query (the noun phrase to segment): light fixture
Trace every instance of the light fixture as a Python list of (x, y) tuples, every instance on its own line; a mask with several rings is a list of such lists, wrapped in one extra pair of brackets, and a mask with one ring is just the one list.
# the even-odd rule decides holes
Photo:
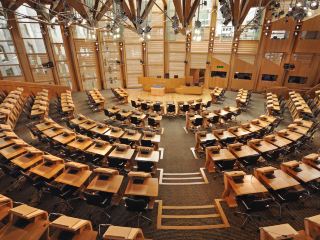
[(315, 1), (311, 1), (310, 5), (310, 9), (313, 10), (314, 10), (318, 9), (319, 5), (319, 0), (313, 0)]

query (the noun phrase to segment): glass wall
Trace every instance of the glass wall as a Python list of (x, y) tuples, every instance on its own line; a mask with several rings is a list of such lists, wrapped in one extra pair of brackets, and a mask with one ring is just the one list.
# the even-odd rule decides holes
[(60, 85), (69, 86), (72, 90), (72, 82), (70, 73), (69, 64), (66, 54), (62, 35), (61, 28), (59, 25), (55, 25), (50, 27), (48, 27), (49, 34), (52, 47), (55, 60), (55, 64), (57, 69), (59, 79), (59, 83)]
[(4, 16), (0, 16), (0, 71), (2, 78), (13, 77), (22, 77), (22, 72), (19, 63), (18, 57), (16, 53), (16, 51), (8, 25), (6, 20)]
[(23, 40), (27, 54), (33, 76), (35, 82), (39, 82), (47, 84), (54, 84), (54, 80), (52, 70), (53, 69), (44, 66), (53, 60), (49, 59), (43, 38), (43, 31), (39, 23), (35, 20), (29, 18), (25, 18), (22, 16), (30, 16), (36, 19), (37, 15), (36, 11), (26, 4), (24, 4), (17, 9), (17, 13), (16, 15), (19, 26), (20, 34)]

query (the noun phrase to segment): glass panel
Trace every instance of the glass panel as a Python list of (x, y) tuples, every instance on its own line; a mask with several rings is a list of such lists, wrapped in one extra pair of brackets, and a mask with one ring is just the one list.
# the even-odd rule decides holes
[(224, 19), (221, 13), (220, 8), (221, 7), (220, 3), (218, 3), (217, 14), (216, 28), (215, 35), (216, 37), (225, 38), (232, 38), (233, 36), (234, 29), (231, 21), (226, 25), (223, 24), (224, 20)]
[(14, 45), (12, 41), (8, 41), (6, 42), (0, 42), (0, 53), (15, 53), (15, 49)]
[(95, 31), (93, 30), (88, 29), (80, 26), (76, 26), (73, 28), (74, 32), (74, 38), (83, 39), (96, 40), (96, 38)]
[(25, 18), (22, 16), (30, 16), (36, 18), (37, 18), (37, 12), (28, 5), (27, 4), (23, 4), (23, 5), (19, 7), (16, 11), (18, 14), (17, 13), (18, 21), (21, 22), (36, 22), (36, 20), (33, 20), (29, 18)]
[(9, 30), (7, 29), (0, 29), (0, 40), (11, 40), (11, 35)]
[(43, 39), (24, 39), (24, 41), (27, 53), (46, 53), (46, 50), (45, 45)]
[(58, 73), (60, 78), (66, 77), (70, 77), (70, 74), (68, 64), (65, 62), (59, 62), (58, 65)]
[(0, 70), (1, 74), (3, 77), (20, 76), (22, 75), (22, 73), (19, 65), (15, 65), (13, 66), (0, 66)]
[[(19, 63), (18, 58), (16, 54), (9, 54), (3, 53), (5, 54), (0, 53), (0, 65), (15, 65), (15, 64), (19, 65)], [(0, 48), (1, 50), (1, 45)]]
[(47, 55), (45, 54), (31, 54), (33, 55), (28, 55), (29, 61), (32, 68), (43, 68), (42, 64), (47, 63), (49, 60)]
[(56, 59), (59, 60), (66, 60), (66, 56), (65, 49), (63, 45), (64, 44), (53, 44), (53, 48), (55, 55)]
[(48, 27), (50, 36), (51, 38), (51, 42), (54, 43), (63, 43), (63, 38), (61, 33), (61, 29), (59, 25), (54, 25), (54, 28), (50, 27)]
[(22, 38), (37, 38), (42, 39), (42, 32), (39, 24), (37, 23), (19, 23), (20, 30)]
[(72, 90), (72, 80), (69, 78), (60, 78), (60, 85), (67, 86), (69, 86)]

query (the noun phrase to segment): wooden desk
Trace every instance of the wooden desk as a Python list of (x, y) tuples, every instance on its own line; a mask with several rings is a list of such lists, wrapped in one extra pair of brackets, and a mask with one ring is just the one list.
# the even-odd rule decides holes
[(94, 127), (90, 129), (91, 132), (102, 135), (106, 133), (106, 132), (110, 130), (109, 126), (104, 124), (98, 123), (100, 124), (98, 124)]
[(63, 130), (65, 131), (61, 134), (54, 137), (53, 140), (62, 144), (65, 145), (69, 143), (75, 139), (76, 138), (76, 134), (74, 132), (67, 130)]
[(0, 149), (7, 147), (15, 143), (14, 142), (12, 139), (13, 138), (6, 138), (6, 136), (2, 137), (0, 139)]
[(158, 186), (159, 188), (158, 178), (154, 178), (149, 177), (145, 178), (143, 183), (141, 184), (134, 184), (133, 180), (131, 177), (129, 180), (127, 187), (125, 191), (125, 195), (136, 196), (143, 196), (150, 197), (149, 208), (152, 210), (155, 199), (158, 195)]
[(305, 120), (298, 118), (300, 119), (296, 119), (295, 118), (294, 123), (300, 126), (307, 127), (305, 128), (310, 128), (312, 127), (314, 123), (311, 121)]
[(92, 171), (85, 169), (78, 169), (78, 172), (74, 174), (72, 173), (70, 173), (71, 168), (67, 168), (65, 171), (54, 180), (55, 182), (64, 184), (72, 186), (79, 188), (85, 183), (90, 176), (92, 172)]
[(283, 130), (282, 130), (276, 133), (279, 135), (292, 141), (296, 141), (303, 137), (303, 135), (289, 130), (285, 129)]
[(279, 224), (281, 225), (277, 225), (265, 227), (261, 227), (260, 230), (260, 240), (270, 240), (285, 239), (289, 239), (295, 237), (293, 236), (298, 236), (299, 233), (292, 227), (288, 224)]
[(320, 170), (320, 154), (314, 153), (308, 155), (304, 157), (303, 157), (302, 161), (307, 164), (319, 170)]
[(125, 132), (121, 129), (120, 129), (117, 131), (113, 131), (113, 129), (110, 129), (112, 130), (106, 132), (105, 134), (104, 132), (104, 135), (112, 138), (120, 138), (124, 133)]
[(44, 135), (45, 135), (50, 138), (52, 138), (58, 135), (63, 133), (64, 132), (64, 128), (61, 126), (57, 124), (56, 124), (51, 128), (47, 129), (43, 131), (42, 131)]
[(146, 154), (144, 154), (139, 151), (138, 152), (135, 158), (136, 161), (147, 162), (149, 162), (158, 163), (160, 158), (160, 154), (159, 151), (151, 151), (150, 153)]
[(288, 129), (294, 132), (299, 133), (303, 135), (306, 135), (308, 133), (309, 129), (309, 128), (302, 126), (300, 126), (296, 124), (290, 124), (288, 127)]
[(51, 128), (54, 127), (55, 123), (53, 122), (49, 122), (45, 121), (45, 122), (40, 123), (34, 126), (40, 131), (43, 131)]
[(116, 149), (113, 149), (111, 153), (110, 153), (108, 157), (111, 158), (118, 158), (130, 161), (132, 158), (134, 154), (135, 150), (130, 148), (129, 148), (124, 151), (119, 151), (115, 148)]
[(52, 179), (60, 173), (65, 167), (64, 161), (61, 159), (52, 155), (44, 155), (43, 158), (44, 158), (44, 162), (34, 167), (29, 170), (30, 173), (43, 178), (48, 179)]
[(9, 211), (12, 207), (13, 209), (13, 201), (9, 198), (5, 196), (0, 194), (0, 222), (4, 219), (9, 215)]
[(85, 116), (81, 115), (78, 116), (78, 117), (71, 120), (70, 119), (70, 123), (75, 124), (73, 125), (77, 125), (87, 122), (88, 120)]
[[(27, 151), (24, 146), (18, 145), (14, 144), (16, 145), (11, 145), (5, 148), (3, 148), (0, 150), (0, 154), (6, 159), (9, 160), (14, 158), (26, 152)], [(16, 148), (17, 147), (19, 148)]]
[(163, 87), (159, 87), (161, 86), (157, 87), (151, 86), (150, 91), (151, 89), (151, 95), (154, 96), (164, 96), (165, 94), (165, 88)]
[[(12, 163), (24, 170), (28, 169), (42, 162), (43, 162), (43, 152), (32, 153), (28, 152), (24, 154), (11, 160)], [(33, 155), (30, 155), (31, 154)]]
[[(118, 193), (121, 186), (122, 182), (124, 178), (122, 175), (116, 174), (104, 174), (100, 172), (101, 173), (96, 173), (96, 175), (93, 179), (89, 184), (86, 189), (94, 191), (98, 191), (102, 192), (113, 193), (113, 194)], [(104, 179), (100, 177), (104, 175), (108, 175), (108, 179)], [(100, 169), (102, 168), (98, 168), (98, 170)]]
[[(263, 194), (268, 192), (268, 191), (258, 180), (255, 176), (251, 175), (244, 175), (245, 173), (242, 171), (233, 171), (231, 172), (225, 172), (224, 175), (224, 191), (222, 196), (227, 202), (230, 208), (231, 207), (236, 207), (237, 205), (234, 195), (235, 196), (258, 194)], [(238, 183), (233, 180), (233, 176), (238, 176), (239, 174), (245, 176), (243, 176), (243, 181)]]
[(263, 138), (266, 141), (280, 148), (282, 148), (288, 146), (292, 143), (292, 141), (278, 135), (271, 134), (273, 135), (268, 135)]
[(79, 135), (77, 135), (75, 140), (69, 143), (68, 145), (69, 147), (81, 150), (85, 150), (93, 144), (93, 140), (91, 138), (85, 137), (80, 137), (79, 139)]
[(95, 139), (94, 144), (93, 144), (88, 148), (86, 149), (86, 153), (87, 152), (94, 155), (106, 156), (111, 150), (114, 147), (109, 143), (104, 141), (96, 140)]
[(110, 226), (104, 234), (103, 236), (103, 240), (117, 240), (121, 239), (126, 240), (144, 240), (144, 236), (142, 230), (139, 228), (122, 227), (118, 226)]
[[(48, 231), (49, 224), (48, 215), (45, 211), (35, 208), (23, 204), (14, 208), (10, 209), (10, 213), (11, 217), (9, 223), (3, 227), (0, 231), (0, 239), (3, 240), (15, 239), (16, 240), (31, 240), (48, 239)], [(21, 219), (23, 219), (29, 222), (29, 224), (19, 227), (14, 223)]]
[(288, 188), (295, 187), (300, 185), (300, 183), (293, 178), (282, 170), (273, 168), (272, 173), (273, 171), (273, 177), (269, 178), (267, 175), (268, 172), (270, 172), (270, 167), (261, 167), (263, 168), (259, 168), (255, 169), (255, 176), (268, 187), (276, 191), (282, 189)]
[(51, 240), (58, 240), (60, 239), (60, 235), (61, 233), (63, 237), (63, 231), (67, 231), (75, 233), (71, 240), (96, 240), (97, 236), (97, 232), (92, 230), (92, 226), (90, 221), (71, 217), (65, 216), (61, 216), (54, 221), (50, 223), (50, 230), (53, 229), (55, 230), (53, 235), (49, 236)]
[(160, 141), (161, 141), (161, 135), (157, 134), (155, 134), (152, 136), (147, 136), (144, 134), (142, 138), (144, 140), (150, 140), (155, 146), (155, 150), (158, 150)]
[(248, 141), (248, 145), (252, 148), (258, 152), (262, 154), (269, 152), (274, 151), (278, 149), (278, 147), (269, 142), (268, 142), (264, 140), (259, 140), (259, 142), (255, 141), (258, 139), (256, 139)]
[(237, 127), (236, 131), (235, 129), (233, 129), (229, 128), (228, 131), (229, 131), (233, 134), (238, 138), (241, 138), (247, 136), (251, 134), (251, 132), (241, 127)]
[(312, 239), (316, 239), (317, 236), (319, 236), (320, 228), (320, 215), (315, 215), (317, 216), (308, 217), (304, 219), (305, 231), (307, 236), (311, 237)]
[(85, 122), (78, 125), (79, 127), (86, 130), (90, 130), (90, 129), (95, 127), (96, 125), (97, 127), (97, 123), (93, 121), (90, 120), (89, 122), (89, 120)]
[[(319, 179), (320, 177), (320, 171), (304, 163), (295, 161), (288, 161), (290, 162), (285, 162), (281, 164), (281, 169), (296, 179), (296, 180), (301, 181), (305, 183), (315, 180)], [(294, 171), (294, 166), (297, 166), (302, 170), (299, 172)]]
[(226, 130), (224, 130), (220, 132), (220, 130), (213, 130), (213, 133), (219, 140), (224, 141), (228, 139), (236, 139), (236, 136), (230, 132)]
[(220, 151), (214, 151), (216, 152), (211, 151), (210, 147), (206, 149), (206, 161), (205, 166), (208, 170), (210, 172), (214, 172), (215, 170), (215, 161), (232, 161), (236, 160), (236, 158), (229, 150), (224, 148), (219, 150)]
[(128, 132), (124, 132), (126, 133), (120, 137), (123, 138), (125, 138), (129, 140), (129, 141), (138, 142), (139, 142), (142, 136), (142, 134), (138, 132), (136, 132), (132, 135), (131, 136)]
[(239, 150), (229, 147), (228, 149), (239, 159), (245, 158), (251, 156), (259, 156), (259, 153), (252, 148), (247, 145), (242, 145), (240, 149)]

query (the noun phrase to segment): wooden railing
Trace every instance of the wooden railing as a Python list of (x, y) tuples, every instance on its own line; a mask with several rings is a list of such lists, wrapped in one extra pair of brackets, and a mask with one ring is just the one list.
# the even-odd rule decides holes
[(0, 90), (9, 92), (10, 91), (14, 90), (18, 87), (22, 87), (24, 90), (23, 94), (26, 96), (32, 94), (36, 95), (36, 93), (41, 91), (43, 89), (47, 89), (49, 92), (49, 98), (55, 97), (63, 92), (67, 91), (65, 90), (70, 90), (70, 87), (59, 85), (41, 84), (37, 83), (25, 82), (14, 81), (6, 80), (0, 80)]

